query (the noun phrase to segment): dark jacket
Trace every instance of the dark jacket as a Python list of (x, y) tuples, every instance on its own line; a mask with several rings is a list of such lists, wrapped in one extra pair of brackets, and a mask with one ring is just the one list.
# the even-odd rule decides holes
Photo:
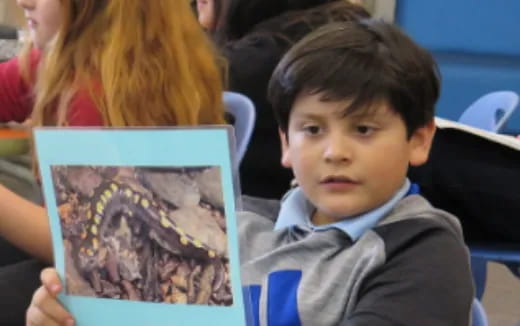
[(229, 86), (230, 90), (246, 94), (256, 105), (257, 119), (249, 148), (240, 166), (241, 186), (244, 194), (268, 198), (280, 198), (282, 194), (288, 190), (293, 175), (289, 170), (282, 167), (280, 163), (281, 153), (278, 129), (271, 107), (266, 97), (268, 83), (271, 75), (280, 59), (291, 46), (313, 30), (329, 22), (344, 21), (367, 17), (370, 15), (361, 7), (352, 5), (342, 0), (305, 10), (288, 12), (258, 24), (245, 36), (239, 40), (227, 42), (223, 49), (223, 53), (229, 62)]

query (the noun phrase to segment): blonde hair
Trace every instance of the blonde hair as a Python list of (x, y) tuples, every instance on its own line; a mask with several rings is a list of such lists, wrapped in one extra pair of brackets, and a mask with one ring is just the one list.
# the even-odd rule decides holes
[[(214, 124), (224, 123), (222, 96), (223, 80), (216, 53), (195, 18), (187, 1), (175, 0), (62, 0), (62, 24), (57, 34), (45, 50), (37, 72), (33, 113), (33, 126), (67, 126), (70, 102), (78, 92), (87, 92), (98, 108), (105, 126), (123, 127), (128, 126), (181, 125)], [(28, 52), (21, 58), (28, 65)]]

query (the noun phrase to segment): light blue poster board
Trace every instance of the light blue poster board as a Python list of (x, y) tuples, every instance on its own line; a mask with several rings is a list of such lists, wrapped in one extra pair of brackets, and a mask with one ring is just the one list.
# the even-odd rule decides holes
[(60, 294), (59, 299), (72, 314), (79, 326), (127, 325), (246, 325), (240, 278), (238, 243), (236, 222), (232, 156), (230, 152), (230, 127), (214, 127), (205, 129), (187, 128), (159, 129), (99, 129), (77, 128), (39, 128), (34, 131), (37, 154), (52, 234), (55, 261), (55, 265), (66, 290), (66, 267), (63, 237), (52, 170), (56, 166), (79, 166), (172, 167), (186, 167), (215, 166), (220, 168), (225, 217), (229, 266), (228, 281), (231, 289), (232, 301), (230, 305), (185, 304), (177, 303), (149, 302)]

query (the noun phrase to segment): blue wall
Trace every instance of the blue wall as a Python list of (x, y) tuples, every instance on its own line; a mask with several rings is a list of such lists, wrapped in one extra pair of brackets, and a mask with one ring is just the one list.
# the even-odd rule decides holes
[[(415, 40), (433, 53), (439, 64), (443, 81), (442, 93), (437, 108), (438, 115), (455, 121), (472, 102), (485, 93), (497, 90), (513, 90), (520, 94), (520, 0), (514, 0), (396, 0), (396, 22)], [(506, 128), (506, 132), (520, 132), (520, 112), (517, 111)]]

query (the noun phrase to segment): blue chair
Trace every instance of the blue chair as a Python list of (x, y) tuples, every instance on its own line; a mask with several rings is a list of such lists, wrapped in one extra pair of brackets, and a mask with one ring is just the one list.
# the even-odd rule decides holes
[[(512, 91), (496, 91), (484, 95), (467, 108), (460, 118), (458, 122), (474, 127), (497, 133), (502, 129), (517, 107), (519, 100), (518, 94)], [(520, 245), (506, 244), (481, 245), (475, 244), (469, 244), (471, 259), (472, 271), (476, 289), (476, 298), (481, 299), (484, 293), (487, 274), (487, 261), (493, 261), (502, 263), (508, 267), (517, 277), (520, 277)]]
[(487, 262), (492, 261), (504, 264), (516, 277), (520, 278), (520, 244), (495, 244), (491, 245), (489, 244), (483, 245), (473, 244), (469, 244), (471, 259), (471, 266), (476, 289), (476, 298), (481, 299), (484, 293), (487, 275)]
[(236, 158), (238, 163), (240, 163), (246, 151), (254, 128), (256, 116), (255, 106), (251, 100), (244, 95), (239, 93), (226, 91), (223, 95), (223, 99), (227, 112), (233, 117), (234, 121), (233, 126), (234, 124), (236, 143)]
[(474, 127), (493, 132), (500, 132), (517, 107), (519, 101), (519, 97), (517, 93), (512, 91), (497, 91), (486, 94), (478, 99), (467, 108), (459, 118), (458, 122)]
[(471, 314), (472, 318), (472, 326), (488, 326), (488, 321), (487, 316), (483, 307), (478, 299), (474, 299), (472, 306), (472, 310)]

